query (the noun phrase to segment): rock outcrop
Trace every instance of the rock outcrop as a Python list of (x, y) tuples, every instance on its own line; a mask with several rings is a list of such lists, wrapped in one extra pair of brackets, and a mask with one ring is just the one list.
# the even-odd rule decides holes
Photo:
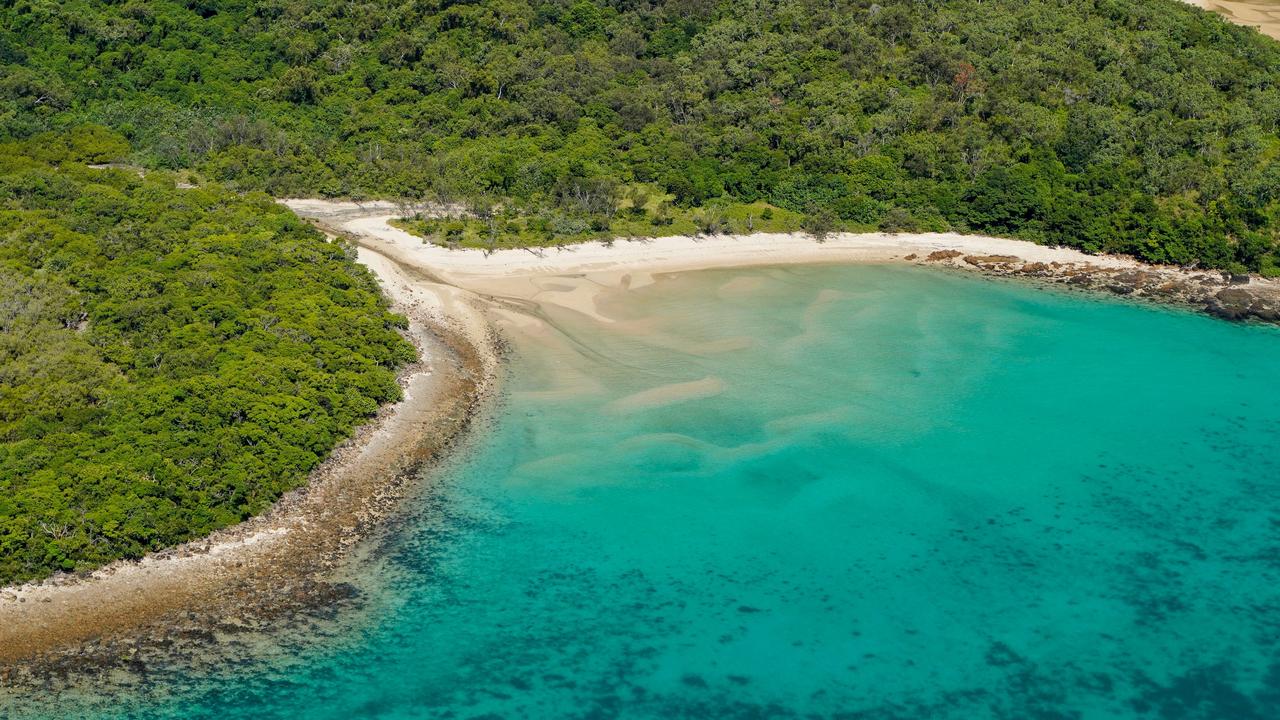
[(1224, 319), (1280, 323), (1280, 281), (1214, 271), (1201, 271), (1169, 266), (1144, 266), (1134, 263), (1123, 266), (1068, 262), (1030, 262), (1012, 255), (968, 255), (956, 250), (937, 250), (917, 263), (975, 269), (989, 275), (1033, 278), (1041, 281), (1161, 303), (1191, 307)]

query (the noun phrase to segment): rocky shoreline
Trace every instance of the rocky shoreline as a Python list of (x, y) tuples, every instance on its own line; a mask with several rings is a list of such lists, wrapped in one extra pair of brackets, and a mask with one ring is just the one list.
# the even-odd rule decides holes
[(348, 562), (362, 543), (387, 526), (407, 495), (423, 490), (427, 471), (450, 457), (494, 399), (503, 345), (494, 333), (480, 339), (448, 318), (392, 292), (396, 310), (411, 318), (409, 335), (423, 360), (401, 371), (405, 400), (385, 408), (315, 471), (307, 485), (286, 495), (266, 514), (203, 539), (152, 555), (140, 562), (120, 562), (84, 577), (65, 576), (0, 592), (0, 711), (36, 701), (44, 693), (100, 685), (123, 687), (143, 681), (154, 667), (216, 663), (262, 651), (263, 641), (287, 639), (288, 634), (325, 635), (337, 614), (349, 618), (366, 604), (363, 590), (348, 579)]
[(925, 255), (908, 255), (903, 259), (923, 265), (956, 267), (993, 276), (1027, 278), (1077, 289), (1111, 294), (1161, 304), (1195, 309), (1221, 319), (1240, 321), (1252, 320), (1280, 324), (1280, 286), (1273, 282), (1246, 275), (1233, 275), (1227, 272), (1155, 266), (1114, 267), (1087, 262), (1027, 261), (1012, 255), (983, 255), (967, 254), (958, 250), (938, 250)]

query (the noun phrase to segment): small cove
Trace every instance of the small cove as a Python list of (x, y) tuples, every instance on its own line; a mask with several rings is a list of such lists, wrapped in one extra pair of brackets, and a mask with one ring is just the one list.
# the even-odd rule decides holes
[[(1266, 398), (1280, 370), (1280, 331), (919, 268), (875, 266), (795, 266), (656, 275), (651, 285), (596, 294), (588, 313), (544, 302), (537, 321), (508, 322), (514, 350), (505, 397), (491, 427), (405, 518), (381, 547), (376, 619), (284, 659), (277, 655), (197, 676), (164, 667), (100, 717), (769, 717), (858, 715), (871, 718), (1122, 717), (1274, 717), (1280, 706), (1280, 568), (1276, 541), (1280, 512), (1280, 406)], [(69, 697), (50, 717), (85, 714)]]

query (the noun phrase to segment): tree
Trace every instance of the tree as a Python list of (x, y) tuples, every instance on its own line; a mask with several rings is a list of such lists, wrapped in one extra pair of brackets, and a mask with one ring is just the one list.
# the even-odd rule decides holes
[(816, 241), (822, 244), (837, 229), (838, 221), (833, 212), (821, 207), (814, 207), (806, 214), (801, 224), (802, 229)]
[(308, 67), (294, 67), (287, 70), (281, 78), (278, 86), (281, 97), (287, 101), (300, 104), (305, 103), (313, 103), (316, 99), (318, 94), (317, 79), (316, 73)]

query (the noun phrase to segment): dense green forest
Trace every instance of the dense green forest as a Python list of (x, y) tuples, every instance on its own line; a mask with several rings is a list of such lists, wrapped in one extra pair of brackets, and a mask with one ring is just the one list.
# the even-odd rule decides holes
[(382, 403), (400, 396), (394, 369), (415, 357), (413, 349), (396, 330), (405, 320), (388, 312), (372, 274), (354, 262), (350, 248), (326, 239), (262, 193), (241, 194), (213, 185), (181, 191), (170, 174), (91, 169), (78, 161), (109, 159), (129, 150), (123, 139), (100, 129), (84, 128), (71, 133), (0, 144), (0, 584), (90, 566), (177, 543), (241, 521), (305, 480), (308, 471)]
[(759, 201), (847, 227), (954, 229), (1004, 234), (1163, 261), (1278, 272), (1280, 44), (1174, 0), (431, 0), (127, 0), (12, 0), (0, 4), (0, 135), (18, 138), (90, 122), (116, 129), (129, 138), (131, 160), (155, 168), (195, 168), (207, 179), (277, 195), (385, 196), (460, 201), (555, 237), (610, 232), (622, 199), (637, 188), (669, 196), (677, 209)]

